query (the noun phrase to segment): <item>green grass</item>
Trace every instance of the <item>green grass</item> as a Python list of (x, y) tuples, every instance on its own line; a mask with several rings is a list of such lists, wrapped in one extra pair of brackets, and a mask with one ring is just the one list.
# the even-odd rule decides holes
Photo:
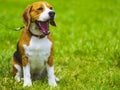
[[(23, 82), (18, 83), (12, 78), (11, 69), (11, 61), (12, 55), (16, 48), (16, 44), (19, 38), (21, 31), (16, 31), (9, 29), (5, 28), (4, 26), (0, 25), (0, 90), (119, 90), (120, 88), (120, 1), (118, 0), (71, 0), (67, 1), (59, 0), (46, 0), (54, 6), (56, 13), (56, 18), (57, 28), (51, 27), (51, 32), (54, 39), (55, 47), (55, 53), (54, 57), (55, 65), (55, 71), (56, 75), (60, 78), (60, 82), (59, 82), (57, 87), (55, 88), (48, 86), (47, 79), (40, 81), (33, 81), (33, 87), (22, 88)], [(0, 0), (0, 23), (5, 24), (10, 27), (15, 28), (23, 25), (21, 18), (22, 13), (27, 5), (38, 0)]]

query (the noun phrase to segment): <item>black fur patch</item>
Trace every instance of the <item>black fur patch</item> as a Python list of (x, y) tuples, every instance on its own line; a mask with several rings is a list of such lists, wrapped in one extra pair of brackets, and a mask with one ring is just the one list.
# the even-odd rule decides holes
[(19, 52), (18, 43), (17, 45), (17, 49), (14, 54), (13, 56), (15, 61), (16, 60), (18, 63), (22, 64), (22, 60), (21, 56)]

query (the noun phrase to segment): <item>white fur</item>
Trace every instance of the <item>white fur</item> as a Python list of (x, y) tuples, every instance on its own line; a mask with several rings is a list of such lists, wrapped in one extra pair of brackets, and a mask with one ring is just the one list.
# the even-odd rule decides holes
[(32, 36), (30, 43), (30, 45), (28, 46), (24, 45), (25, 53), (27, 55), (30, 65), (31, 72), (34, 72), (32, 73), (37, 72), (39, 72), (44, 66), (46, 60), (47, 62), (49, 55), (50, 57), (50, 52), (52, 44), (48, 38), (46, 37), (45, 37), (42, 39), (40, 39), (36, 37)]
[(47, 63), (46, 68), (47, 66), (48, 79), (48, 84), (51, 86), (55, 86), (53, 87), (57, 86), (55, 74), (54, 76), (54, 66), (50, 67)]
[(46, 63), (50, 55), (50, 52), (52, 44), (51, 42), (47, 37), (47, 36), (41, 39), (40, 39), (36, 37), (32, 36), (31, 41), (30, 39), (30, 44), (29, 46), (23, 45), (24, 49), (25, 49), (25, 53), (28, 58), (28, 60), (29, 64), (25, 67), (23, 67), (24, 75), (24, 86), (28, 86), (32, 85), (32, 83), (30, 77), (30, 73), (39, 73), (46, 67), (47, 67), (48, 77), (48, 81), (49, 85), (55, 86), (57, 85), (56, 82), (54, 74), (54, 69), (53, 65), (51, 68), (49, 65), (45, 65), (45, 61)]
[(15, 80), (18, 82), (20, 82), (20, 80), (22, 73), (21, 66), (17, 64), (14, 65), (14, 66), (17, 70), (17, 72), (15, 76)]
[(30, 67), (29, 63), (24, 67), (23, 65), (23, 71), (24, 81), (24, 85), (22, 86), (31, 86), (32, 84), (30, 71)]
[(41, 21), (47, 21), (50, 17), (48, 13), (51, 11), (54, 11), (48, 8), (47, 7), (43, 2), (43, 4), (45, 9), (43, 13), (40, 15), (38, 20)]

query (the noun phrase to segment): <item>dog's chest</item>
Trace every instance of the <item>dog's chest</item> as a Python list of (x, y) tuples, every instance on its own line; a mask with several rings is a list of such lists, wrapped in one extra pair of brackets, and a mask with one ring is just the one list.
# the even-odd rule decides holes
[(30, 65), (31, 69), (34, 70), (34, 69), (37, 70), (38, 68), (38, 70), (44, 67), (45, 61), (47, 61), (50, 55), (51, 45), (52, 47), (52, 42), (46, 37), (45, 37), (41, 39), (38, 38), (33, 36), (30, 41), (30, 42), (29, 46), (24, 45), (25, 53), (27, 55)]

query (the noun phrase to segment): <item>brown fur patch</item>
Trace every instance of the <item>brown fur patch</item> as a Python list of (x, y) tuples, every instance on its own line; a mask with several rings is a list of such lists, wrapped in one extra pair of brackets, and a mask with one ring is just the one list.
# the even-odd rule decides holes
[(50, 55), (48, 59), (48, 62), (47, 62), (49, 66), (53, 66), (54, 62), (53, 61), (53, 56), (54, 44), (52, 38), (51, 34), (50, 36), (49, 34), (48, 38), (52, 43), (52, 45)]
[(19, 50), (22, 57), (22, 65), (25, 66), (27, 65), (28, 61), (26, 55), (25, 57), (25, 52), (23, 46), (24, 45), (30, 46), (29, 45), (29, 41), (30, 43), (31, 36), (28, 30), (26, 29), (24, 29), (20, 38), (18, 48), (19, 46)]
[[(31, 20), (32, 22), (38, 19), (40, 15), (44, 10), (44, 7), (42, 3), (37, 3), (39, 2), (35, 3), (32, 5), (31, 13), (30, 11)], [(43, 8), (43, 10), (39, 10), (39, 8)]]
[(28, 57), (24, 55), (22, 57), (22, 66), (26, 66), (28, 63)]
[(23, 21), (25, 25), (25, 28), (29, 29), (29, 26), (31, 21), (30, 14), (32, 6), (30, 5), (28, 5), (24, 12), (22, 16)]

